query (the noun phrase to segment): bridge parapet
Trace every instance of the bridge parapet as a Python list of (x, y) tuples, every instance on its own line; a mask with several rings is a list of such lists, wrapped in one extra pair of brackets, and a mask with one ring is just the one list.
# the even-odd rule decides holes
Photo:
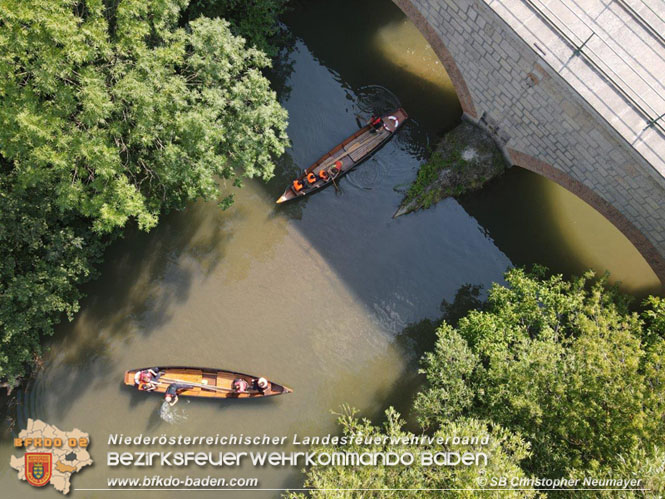
[[(665, 38), (661, 35), (665, 22), (657, 18), (644, 18), (624, 0), (603, 1), (585, 0), (582, 4), (568, 0), (484, 0), (518, 35), (536, 49), (548, 65), (568, 83), (631, 145), (656, 169), (660, 176), (665, 176)], [(665, 3), (661, 2), (661, 10), (665, 13)]]

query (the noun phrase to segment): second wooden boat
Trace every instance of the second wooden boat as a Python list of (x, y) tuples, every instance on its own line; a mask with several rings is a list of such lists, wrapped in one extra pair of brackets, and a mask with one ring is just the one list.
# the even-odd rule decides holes
[[(136, 387), (140, 391), (150, 391), (163, 394), (172, 383), (185, 388), (178, 391), (179, 396), (207, 398), (255, 398), (279, 395), (293, 392), (288, 387), (266, 380), (267, 384), (265, 388), (260, 388), (259, 377), (236, 372), (212, 368), (172, 367), (146, 368), (125, 371), (124, 380), (125, 385)], [(243, 380), (246, 384), (246, 391), (237, 391), (234, 387), (235, 380)], [(141, 373), (148, 373), (152, 382), (144, 382), (141, 378)]]
[(276, 203), (282, 203), (317, 191), (335, 182), (343, 175), (368, 158), (390, 140), (397, 131), (409, 117), (404, 109), (400, 108), (391, 113), (381, 117), (380, 127), (376, 128), (369, 124), (359, 130), (323, 156), (304, 171), (302, 175), (293, 181)]

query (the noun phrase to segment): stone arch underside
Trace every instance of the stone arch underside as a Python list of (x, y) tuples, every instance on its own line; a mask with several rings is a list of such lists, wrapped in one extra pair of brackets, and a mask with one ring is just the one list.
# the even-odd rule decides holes
[[(665, 285), (665, 257), (643, 233), (619, 210), (592, 189), (566, 172), (541, 159), (512, 147), (504, 147), (504, 153), (511, 163), (539, 174), (557, 183), (586, 202), (613, 224), (635, 247), (645, 259), (661, 282)], [(439, 58), (447, 72), (455, 89), (463, 111), (475, 121), (479, 120), (482, 114), (476, 104), (458, 64), (435, 29), (411, 0), (392, 0), (417, 27)]]

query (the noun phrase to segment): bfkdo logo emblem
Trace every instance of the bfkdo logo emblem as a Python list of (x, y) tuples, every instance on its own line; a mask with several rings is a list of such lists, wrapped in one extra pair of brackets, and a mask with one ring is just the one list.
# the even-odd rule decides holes
[(40, 487), (46, 485), (50, 480), (52, 473), (52, 453), (29, 453), (25, 453), (25, 477), (28, 483), (36, 487)]

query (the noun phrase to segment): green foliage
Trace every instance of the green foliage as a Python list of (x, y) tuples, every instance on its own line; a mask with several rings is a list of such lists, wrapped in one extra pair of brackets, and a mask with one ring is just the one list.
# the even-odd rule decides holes
[(649, 296), (644, 303), (645, 309), (642, 316), (645, 321), (648, 334), (654, 338), (661, 338), (665, 329), (665, 299), (654, 296)]
[(244, 37), (249, 44), (261, 50), (270, 56), (275, 56), (278, 50), (278, 46), (274, 41), (282, 33), (278, 18), (286, 10), (287, 0), (193, 0), (186, 12), (187, 18), (192, 19), (201, 15), (212, 18), (220, 17), (229, 21), (234, 34)]
[(421, 165), (417, 174), (416, 178), (407, 191), (405, 196), (404, 203), (410, 202), (421, 197), (423, 207), (427, 208), (438, 200), (436, 189), (428, 189), (437, 179), (442, 170), (454, 167), (457, 162), (462, 161), (459, 151), (453, 149), (452, 153), (445, 157), (440, 151), (435, 151), (426, 162)]
[[(0, 250), (0, 329), (0, 379), (13, 381), (25, 372), (25, 364), (39, 352), (39, 334), (50, 334), (62, 311), (71, 317), (78, 307), (76, 285), (88, 278), (104, 244), (103, 240), (133, 220), (145, 231), (154, 226), (163, 210), (180, 209), (193, 199), (218, 199), (222, 208), (232, 204), (232, 186), (239, 187), (243, 177), (271, 178), (276, 157), (282, 154), (288, 142), (286, 135), (287, 116), (261, 71), (271, 63), (265, 54), (231, 33), (228, 21), (199, 17), (188, 23), (182, 19), (189, 0), (4, 0), (0, 2), (0, 156), (3, 178), (0, 190), (2, 224)], [(256, 4), (255, 17), (270, 8)], [(257, 19), (244, 19), (246, 28)], [(235, 2), (238, 16), (243, 7)]]
[(99, 260), (104, 245), (100, 239), (91, 233), (87, 225), (75, 216), (61, 214), (51, 201), (55, 196), (45, 184), (28, 190), (12, 185), (12, 176), (4, 173), (0, 177), (0, 292), (0, 378), (11, 385), (25, 373), (26, 366), (41, 352), (40, 335), (52, 335), (53, 327), (63, 312), (70, 319), (77, 310), (80, 293), (76, 285), (90, 278), (91, 266)]
[[(356, 489), (477, 488), (479, 476), (488, 479), (502, 476), (525, 477), (518, 464), (529, 455), (529, 445), (521, 438), (502, 427), (478, 419), (461, 419), (442, 425), (432, 436), (444, 439), (453, 435), (460, 437), (476, 437), (489, 435), (489, 444), (485, 446), (479, 443), (451, 445), (407, 445), (375, 444), (369, 445), (353, 443), (342, 447), (319, 447), (313, 450), (319, 452), (384, 452), (411, 453), (418, 463), (423, 452), (485, 452), (488, 456), (488, 465), (483, 467), (469, 466), (381, 466), (313, 467), (308, 472), (305, 487), (327, 490), (317, 492), (317, 497), (360, 497), (361, 493), (331, 489)], [(372, 425), (370, 420), (358, 418), (355, 412), (345, 409), (338, 419), (343, 435), (370, 437), (412, 438), (414, 434), (404, 429), (405, 423), (392, 407), (385, 411), (386, 421), (381, 427)], [(507, 492), (505, 497), (532, 497), (536, 495), (534, 490), (526, 488), (526, 490)], [(401, 490), (398, 497), (422, 497), (422, 492)], [(289, 494), (291, 498), (302, 498), (304, 494)], [(458, 494), (469, 497), (471, 493), (467, 491)]]
[[(471, 421), (480, 422), (491, 432), (495, 427), (509, 436), (498, 444), (503, 465), (512, 469), (503, 475), (562, 478), (638, 478), (655, 494), (665, 492), (665, 307), (662, 298), (649, 297), (641, 314), (628, 310), (630, 300), (591, 273), (568, 282), (560, 276), (547, 276), (546, 268), (536, 267), (530, 272), (515, 268), (507, 272), (505, 285), (494, 284), (484, 305), (459, 318), (453, 315), (454, 327), (444, 321), (438, 329), (434, 350), (423, 355), (421, 372), (427, 378), (426, 388), (415, 397), (413, 411), (422, 429), (430, 434), (454, 434), (453, 425), (463, 428)], [(474, 487), (478, 471), (461, 467), (426, 473), (416, 466), (412, 469), (348, 470), (333, 468), (308, 470), (307, 485), (315, 487), (391, 487), (396, 483), (410, 487), (435, 486)], [(402, 430), (391, 410), (383, 430), (372, 426), (366, 421), (344, 417), (339, 420), (345, 433), (360, 430), (386, 434)]]
[(427, 369), (421, 369), (419, 373), (426, 374), (429, 384), (429, 389), (418, 394), (414, 406), (421, 425), (425, 428), (435, 427), (442, 420), (453, 420), (461, 415), (463, 411), (471, 406), (475, 394), (468, 381), (478, 366), (479, 358), (469, 347), (467, 343), (451, 326), (444, 322), (437, 331), (437, 340), (434, 351), (426, 353), (423, 358), (423, 363)]
[(54, 186), (56, 205), (63, 210), (72, 210), (92, 219), (95, 232), (111, 232), (133, 218), (145, 229), (154, 226), (162, 208), (180, 208), (194, 198), (210, 199), (220, 195), (217, 178), (231, 179), (238, 175), (267, 178), (273, 174), (273, 158), (283, 152), (286, 145), (286, 112), (280, 107), (260, 69), (270, 64), (265, 55), (231, 34), (227, 21), (200, 17), (183, 29), (177, 23), (187, 0), (124, 0), (116, 2), (65, 0), (46, 2), (35, 0), (12, 0), (2, 4), (0, 35), (0, 154), (15, 166), (16, 181), (26, 188), (45, 183)]
[[(529, 471), (544, 475), (563, 476), (567, 470), (613, 465), (621, 454), (638, 450), (644, 442), (665, 445), (665, 383), (663, 330), (658, 339), (647, 342), (649, 335), (641, 318), (627, 309), (627, 300), (614, 289), (607, 288), (603, 279), (592, 281), (591, 274), (568, 283), (559, 276), (544, 278), (543, 268), (531, 274), (515, 268), (506, 274), (507, 286), (494, 285), (483, 311), (473, 311), (460, 321), (456, 331), (445, 324), (438, 331), (440, 342), (455, 343), (455, 348), (438, 348), (424, 358), (423, 367), (430, 386), (416, 400), (420, 421), (429, 425), (443, 418), (464, 415), (488, 418), (526, 437), (532, 444), (533, 454), (526, 464)], [(663, 319), (663, 309), (650, 308), (643, 313), (656, 323)], [(457, 380), (441, 379), (443, 366), (447, 372), (459, 373)], [(458, 401), (453, 413), (447, 399)], [(446, 399), (438, 395), (446, 388)], [(473, 401), (469, 402), (469, 392), (475, 394)]]
[[(643, 446), (618, 457), (611, 466), (604, 466), (596, 465), (588, 470), (572, 470), (571, 477), (583, 480), (587, 475), (605, 479), (624, 477), (628, 479), (634, 478), (642, 481), (639, 487), (646, 491), (623, 491), (620, 497), (661, 497), (665, 488), (665, 451), (657, 445), (649, 446), (648, 443)], [(607, 497), (617, 497), (617, 491), (587, 491), (578, 494), (583, 497)]]

